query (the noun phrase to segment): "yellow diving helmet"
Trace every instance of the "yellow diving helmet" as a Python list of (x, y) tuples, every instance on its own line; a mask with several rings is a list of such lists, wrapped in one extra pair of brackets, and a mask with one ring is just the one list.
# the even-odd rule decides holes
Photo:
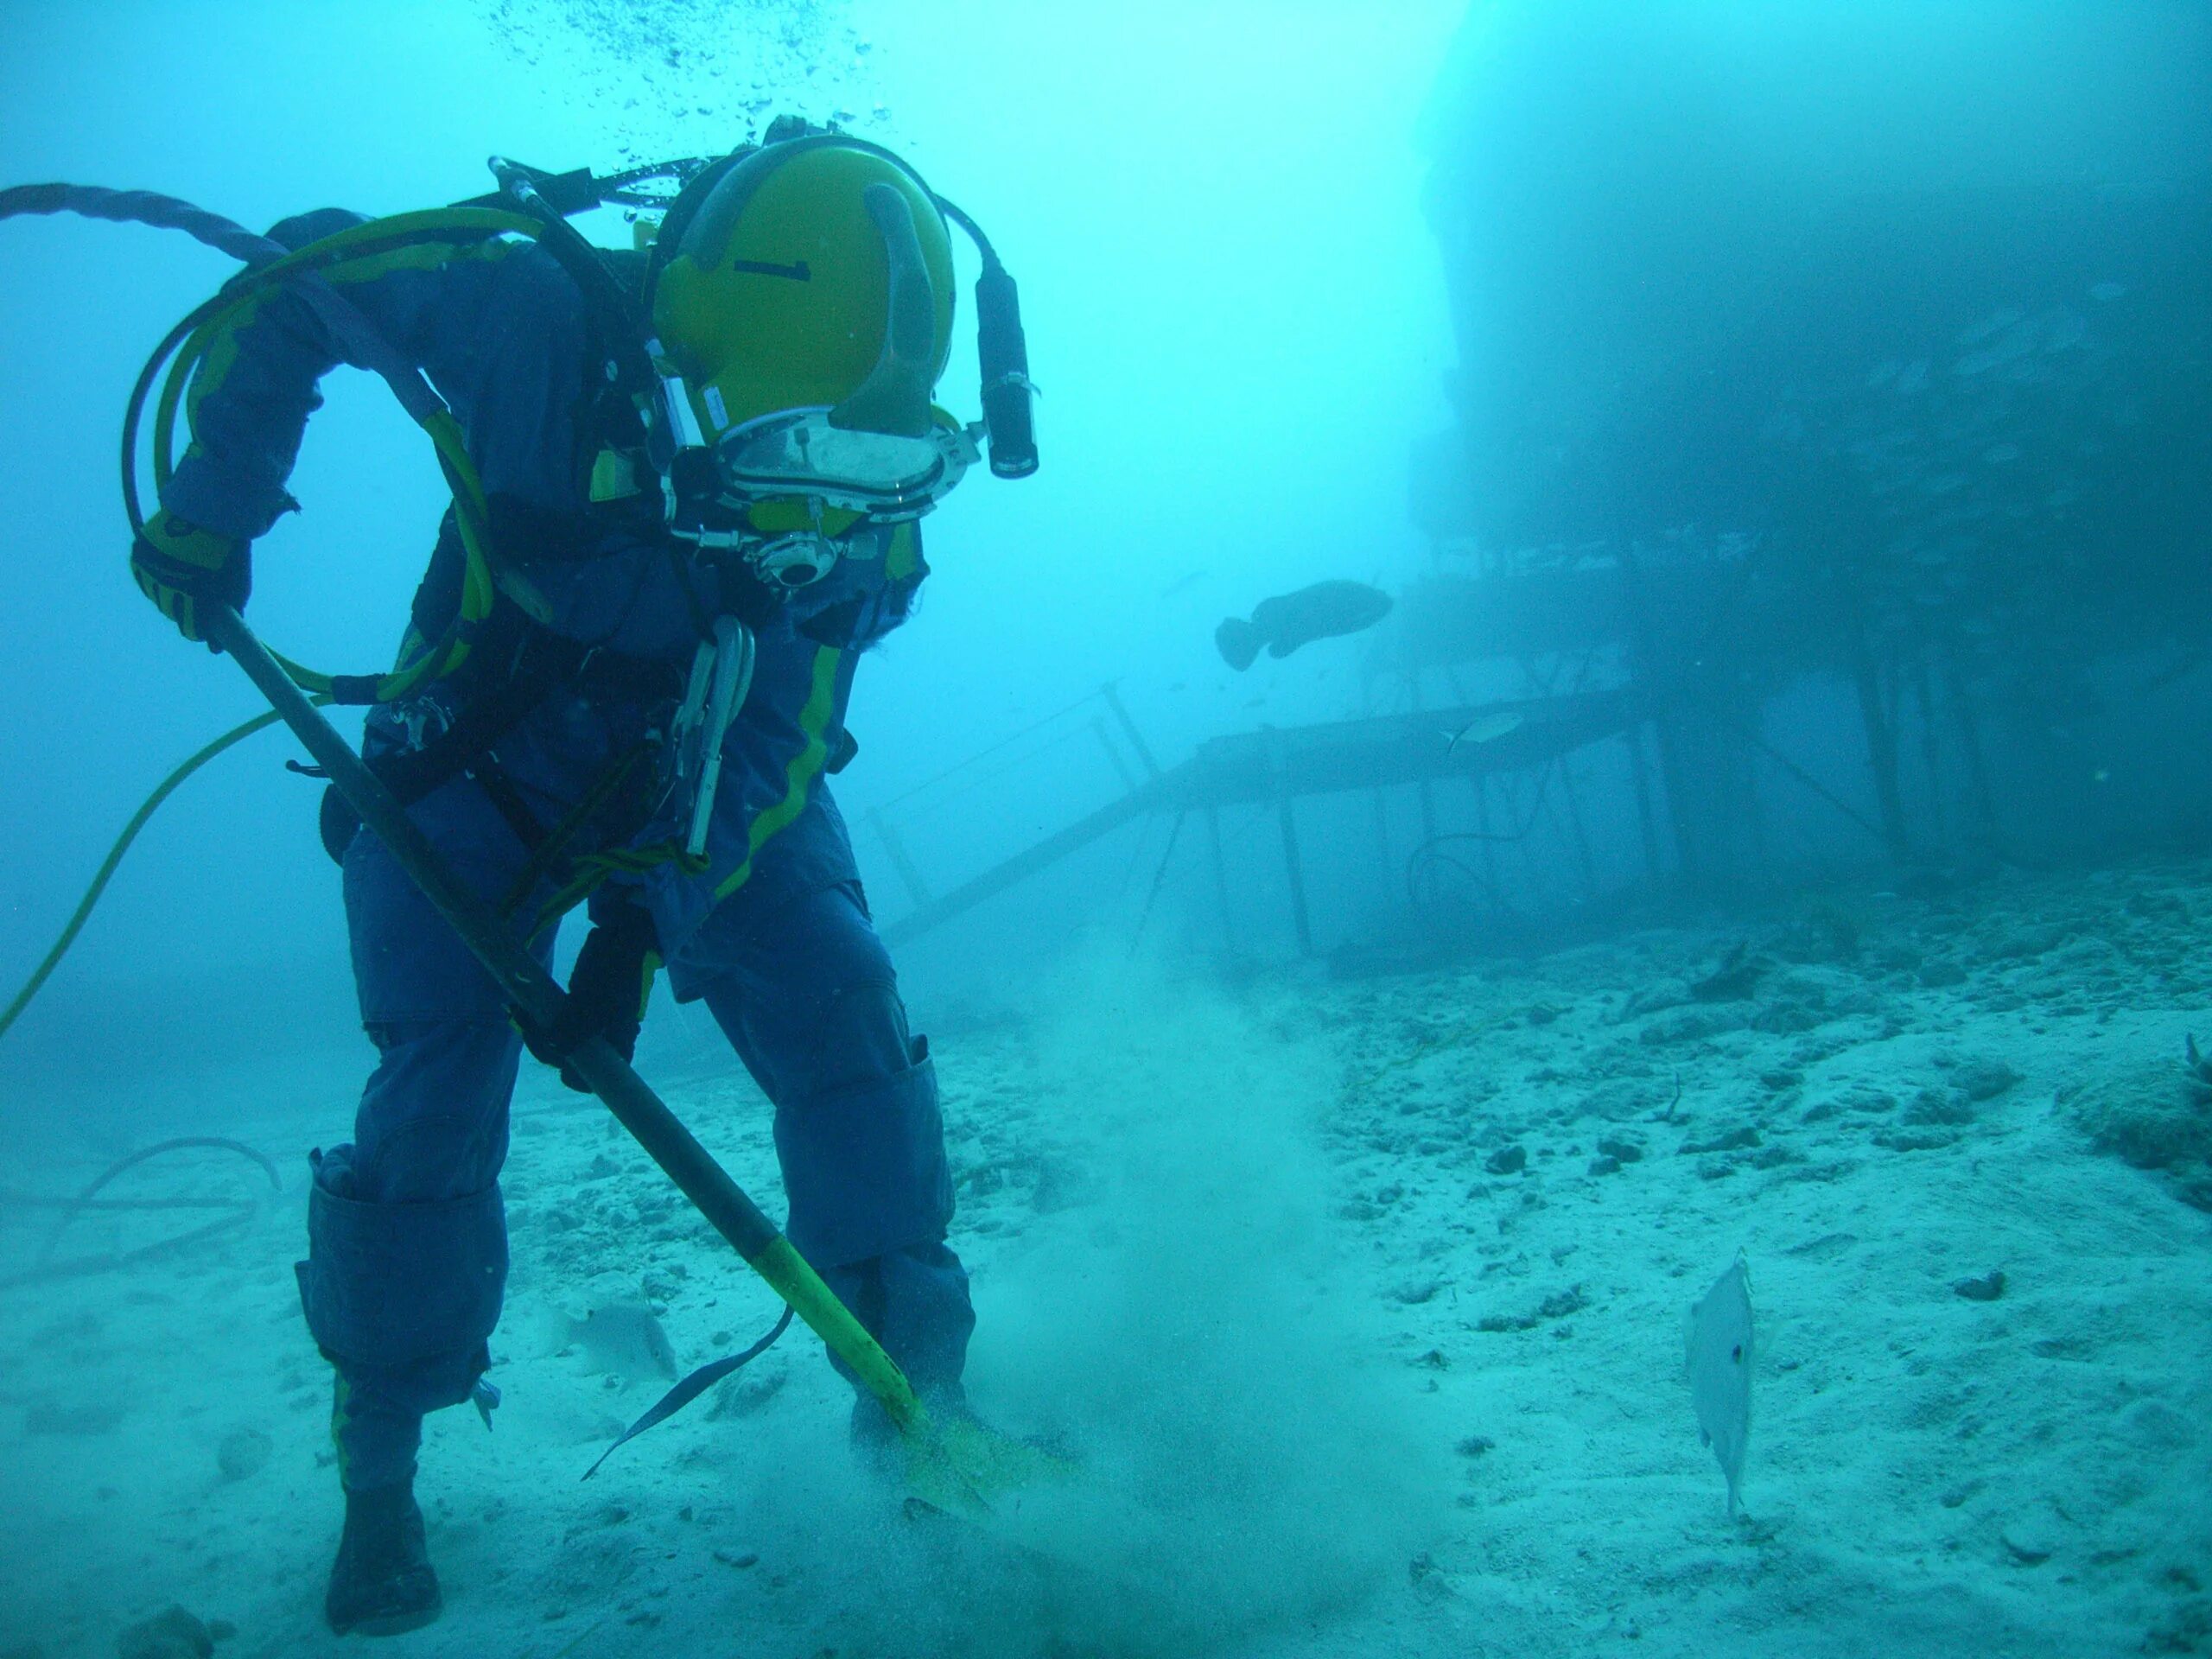
[(977, 458), (979, 435), (932, 404), (950, 351), (955, 277), (946, 218), (937, 197), (909, 166), (882, 148), (836, 131), (808, 131), (735, 156), (700, 178), (671, 212), (656, 250), (648, 294), (659, 372), (679, 383), (702, 448), (712, 454), (716, 493), (733, 509), (802, 503), (817, 518), (898, 521), (928, 512)]

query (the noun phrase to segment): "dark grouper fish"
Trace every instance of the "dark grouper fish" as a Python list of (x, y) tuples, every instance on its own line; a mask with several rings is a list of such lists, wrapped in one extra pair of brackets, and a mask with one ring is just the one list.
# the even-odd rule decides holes
[(1389, 611), (1393, 601), (1389, 595), (1365, 583), (1332, 579), (1262, 601), (1249, 621), (1233, 617), (1221, 622), (1215, 632), (1216, 643), (1226, 663), (1240, 672), (1249, 668), (1264, 646), (1270, 656), (1280, 658), (1317, 639), (1355, 633), (1375, 625)]

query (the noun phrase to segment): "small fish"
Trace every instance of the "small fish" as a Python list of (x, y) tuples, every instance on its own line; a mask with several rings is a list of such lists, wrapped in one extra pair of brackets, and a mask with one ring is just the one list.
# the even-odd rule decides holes
[(1726, 1481), (1728, 1512), (1733, 1517), (1739, 1507), (1739, 1491), (1751, 1418), (1751, 1382), (1755, 1353), (1747, 1264), (1742, 1254), (1713, 1285), (1688, 1313), (1686, 1324), (1686, 1370), (1702, 1442), (1713, 1449)]
[(1224, 660), (1239, 672), (1249, 668), (1263, 646), (1271, 657), (1281, 658), (1313, 640), (1358, 632), (1376, 624), (1391, 609), (1390, 596), (1365, 583), (1338, 580), (1319, 582), (1296, 591), (1262, 601), (1249, 620), (1233, 617), (1222, 620), (1215, 632), (1216, 644)]
[(1974, 323), (1957, 335), (1956, 343), (1963, 347), (1978, 345), (2018, 325), (2024, 320), (2026, 313), (2018, 308), (2005, 308)]
[(1204, 569), (1185, 574), (1160, 591), (1158, 597), (1162, 600), (1171, 598), (1190, 588), (1202, 580), (1208, 573)]
[(1462, 743), (1478, 745), (1496, 741), (1518, 729), (1527, 722), (1525, 715), (1518, 712), (1496, 711), (1478, 716), (1456, 732), (1440, 734), (1447, 738), (1447, 754)]
[(671, 1379), (678, 1374), (671, 1344), (655, 1314), (642, 1303), (617, 1303), (590, 1310), (583, 1319), (564, 1318), (556, 1328), (562, 1348), (574, 1346), (584, 1354), (588, 1372), (613, 1373), (635, 1379), (654, 1372)]
[(2088, 336), (2088, 329), (2086, 318), (2069, 308), (2062, 308), (2049, 315), (2044, 321), (2042, 348), (2046, 353), (2065, 351), (2081, 344)]

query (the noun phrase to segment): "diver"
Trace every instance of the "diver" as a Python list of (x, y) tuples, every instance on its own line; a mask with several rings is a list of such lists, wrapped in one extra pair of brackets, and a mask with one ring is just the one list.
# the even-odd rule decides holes
[[(563, 909), (582, 900), (592, 922), (569, 985), (575, 1030), (522, 1032), (499, 990), (378, 839), (327, 795), (323, 837), (339, 861), (362, 1021), (378, 1052), (348, 1141), (316, 1154), (301, 1294), (309, 1333), (335, 1369), (333, 1427), (346, 1514), (325, 1604), (333, 1630), (388, 1634), (430, 1622), (442, 1606), (413, 1486), (425, 1414), (496, 1394), (484, 1380), (509, 1260), (499, 1180), (522, 1047), (556, 1058), (565, 1044), (595, 1032), (632, 1053), (647, 990), (663, 964), (677, 999), (702, 1001), (769, 1101), (789, 1207), (787, 1236), (931, 1402), (957, 1411), (973, 1317), (965, 1269), (945, 1240), (954, 1209), (934, 1072), (872, 921), (827, 779), (857, 747), (842, 727), (856, 658), (906, 619), (927, 571), (917, 523), (976, 459), (973, 438), (931, 401), (951, 348), (953, 263), (944, 204), (903, 161), (874, 145), (789, 119), (689, 181), (645, 251), (591, 251), (593, 270), (525, 238), (480, 236), (332, 270), (331, 282), (442, 394), (463, 434), (499, 558), (488, 616), (460, 669), (370, 713), (362, 750), (459, 877), (499, 907), (544, 963)], [(138, 584), (189, 639), (197, 604), (245, 605), (252, 545), (293, 503), (285, 488), (323, 373), (353, 357), (316, 309), (282, 287), (226, 316), (192, 387), (189, 444), (130, 556)], [(623, 310), (593, 293), (608, 276), (681, 381), (677, 397), (720, 519), (671, 526), (664, 465), (621, 385)], [(450, 512), (413, 605), (400, 661), (419, 657), (476, 594)], [(279, 224), (271, 238), (297, 249), (362, 221), (330, 209)], [(893, 1432), (877, 1403), (859, 1396), (853, 1433), (864, 1448)], [(730, 640), (744, 637), (749, 678), (725, 679)]]

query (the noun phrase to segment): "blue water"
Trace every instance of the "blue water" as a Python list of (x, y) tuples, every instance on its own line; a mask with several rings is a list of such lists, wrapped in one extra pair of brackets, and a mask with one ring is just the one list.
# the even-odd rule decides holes
[[(975, 1390), (991, 1416), (1084, 1452), (1086, 1484), (1032, 1504), (1022, 1551), (910, 1528), (848, 1466), (840, 1382), (797, 1338), (581, 1488), (572, 1474), (652, 1397), (538, 1334), (608, 1300), (652, 1303), (686, 1363), (752, 1340), (765, 1296), (588, 1102), (526, 1077), (506, 1179), (518, 1267), (494, 1357), (511, 1402), (488, 1441), (463, 1412), (436, 1419), (424, 1484), (449, 1612), (396, 1651), (1027, 1654), (1714, 1651), (2079, 1654), (2212, 1649), (2206, 1088), (2183, 1045), (2203, 1020), (2212, 630), (2212, 10), (2202, 4), (1405, 3), (563, 0), (308, 6), (25, 3), (0, 22), (0, 185), (56, 180), (168, 192), (253, 227), (325, 205), (390, 214), (482, 194), (493, 153), (556, 170), (721, 153), (791, 111), (890, 145), (983, 225), (1021, 285), (1044, 464), (1028, 480), (971, 476), (926, 523), (931, 575), (915, 619), (860, 666), (838, 796), (918, 1028), (932, 1033), (981, 1327)], [(0, 1656), (97, 1654), (170, 1603), (232, 1626), (218, 1653), (312, 1651), (338, 1500), (321, 1430), (327, 1383), (293, 1294), (308, 1147), (341, 1140), (365, 1066), (338, 886), (283, 735), (263, 734), (193, 779), (156, 816), (58, 973), (0, 1047)], [(0, 495), (12, 514), (0, 785), (0, 996), (39, 963), (120, 826), (174, 764), (264, 705), (232, 664), (181, 643), (132, 585), (116, 479), (118, 419), (144, 355), (232, 266), (175, 233), (44, 217), (0, 223)], [(291, 658), (351, 672), (388, 660), (445, 498), (429, 446), (372, 377), (337, 372), (289, 485), (302, 505), (257, 545), (251, 622)], [(1743, 1248), (1764, 1335), (1741, 1522), (1691, 1422), (1676, 1319)], [(765, 1106), (702, 1011), (658, 999), (640, 1064), (741, 1181), (781, 1213)], [(1380, 624), (1231, 670), (1215, 626), (1320, 581), (1370, 583), (1395, 601)], [(180, 1152), (119, 1178), (110, 1197), (209, 1199), (236, 1227), (167, 1255), (168, 1210), (56, 1211), (118, 1157), (180, 1135), (234, 1138), (276, 1160), (282, 1193), (235, 1154)], [(944, 403), (977, 414), (966, 246)], [(992, 872), (1101, 813), (1034, 871)], [(2010, 1287), (1985, 1307), (1949, 1287), (1996, 1268)], [(610, 211), (577, 222), (610, 247), (632, 232)]]

